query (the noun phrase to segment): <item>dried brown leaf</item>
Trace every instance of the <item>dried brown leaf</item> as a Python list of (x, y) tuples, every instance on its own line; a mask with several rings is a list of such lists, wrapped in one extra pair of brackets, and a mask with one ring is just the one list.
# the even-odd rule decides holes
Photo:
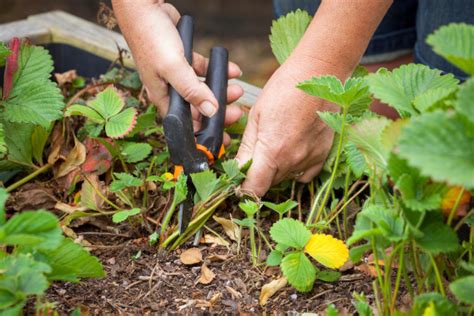
[(216, 216), (213, 216), (213, 219), (220, 224), (221, 224), (227, 236), (232, 240), (237, 242), (241, 240), (241, 230), (239, 226), (231, 220)]
[(68, 83), (72, 83), (77, 77), (77, 73), (75, 69), (71, 70), (70, 70), (63, 73), (55, 73), (54, 75), (59, 87), (61, 87)]
[(68, 154), (65, 159), (60, 165), (56, 173), (56, 177), (59, 178), (69, 174), (73, 171), (78, 169), (84, 162), (86, 158), (86, 147), (74, 136), (74, 142), (75, 144), (72, 150)]
[(204, 243), (209, 244), (210, 244), (213, 246), (225, 246), (225, 247), (229, 246), (229, 242), (228, 242), (222, 238), (219, 237), (214, 235), (209, 234), (205, 234), (207, 235), (204, 235), (201, 241)]
[(201, 274), (198, 280), (199, 283), (204, 284), (210, 284), (213, 280), (215, 277), (215, 275), (213, 271), (208, 268), (206, 264), (204, 263), (201, 267)]
[(187, 265), (191, 265), (196, 264), (202, 262), (202, 254), (200, 249), (198, 248), (190, 248), (181, 253), (180, 257), (180, 261), (184, 264)]
[(286, 286), (287, 282), (287, 281), (286, 277), (281, 277), (280, 279), (274, 280), (269, 283), (264, 285), (262, 288), (259, 299), (259, 303), (262, 307), (263, 306), (267, 303), (268, 299), (281, 289)]

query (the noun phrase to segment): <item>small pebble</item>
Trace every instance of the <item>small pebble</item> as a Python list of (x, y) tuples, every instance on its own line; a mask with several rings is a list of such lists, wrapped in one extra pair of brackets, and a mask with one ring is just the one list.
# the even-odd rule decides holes
[(290, 299), (294, 301), (296, 301), (298, 296), (296, 295), (298, 294), (292, 294), (291, 296), (290, 294)]

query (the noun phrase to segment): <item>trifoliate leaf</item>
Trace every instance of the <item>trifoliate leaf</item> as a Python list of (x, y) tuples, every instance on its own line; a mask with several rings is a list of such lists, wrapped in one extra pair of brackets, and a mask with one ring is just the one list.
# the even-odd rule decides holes
[(474, 277), (472, 274), (471, 276), (467, 276), (456, 280), (449, 285), (449, 287), (452, 292), (458, 300), (464, 303), (470, 304), (474, 304)]
[(465, 72), (471, 75), (474, 75), (474, 41), (472, 40), (474, 37), (474, 26), (463, 23), (453, 23), (441, 27), (432, 34), (428, 36), (426, 42), (432, 46), (434, 51)]
[(90, 107), (82, 105), (77, 104), (71, 106), (67, 108), (65, 112), (65, 116), (73, 116), (78, 115), (86, 117), (92, 121), (93, 122), (98, 124), (102, 124), (105, 123), (105, 120), (97, 111)]
[(273, 225), (270, 230), (270, 235), (273, 240), (279, 244), (283, 244), (297, 249), (303, 249), (310, 239), (311, 237), (311, 232), (307, 229), (303, 223), (294, 219), (288, 218), (280, 220)]
[(413, 105), (414, 100), (419, 96), (427, 92), (432, 89), (436, 89), (441, 88), (451, 90), (455, 90), (459, 81), (451, 74), (445, 75), (441, 75), (441, 71), (429, 68), (428, 66), (417, 64), (408, 64), (400, 67), (390, 72), (386, 68), (379, 69), (376, 73), (370, 74), (366, 77), (370, 91), (375, 97), (388, 104), (397, 110), (402, 118), (411, 115), (416, 115), (418, 112)]
[(205, 201), (213, 194), (219, 182), (216, 175), (212, 170), (206, 170), (201, 172), (192, 174), (190, 175), (193, 183), (195, 187), (200, 200)]
[(38, 249), (53, 249), (59, 245), (63, 237), (58, 220), (52, 213), (42, 210), (36, 211), (27, 211), (14, 215), (4, 226), (0, 227), (0, 243), (7, 245), (23, 245), (34, 246)]
[(247, 217), (251, 218), (257, 213), (260, 208), (260, 205), (250, 200), (246, 200), (243, 202), (239, 203), (239, 205), (240, 209), (244, 211), (247, 216)]
[(348, 260), (349, 256), (349, 252), (348, 248), (342, 241), (335, 238), (329, 235), (321, 234), (314, 234), (308, 242), (305, 247), (305, 252), (315, 259), (316, 261), (329, 268), (336, 269), (340, 267)]
[(404, 221), (403, 217), (399, 216), (395, 210), (385, 207), (381, 205), (369, 205), (365, 206), (360, 215), (364, 217), (368, 220), (375, 224), (377, 228), (381, 231), (383, 236), (389, 240), (396, 242), (402, 240), (404, 237)]
[(389, 122), (389, 120), (382, 117), (372, 118), (365, 119), (348, 128), (347, 132), (348, 140), (354, 144), (364, 157), (367, 164), (370, 169), (385, 170), (387, 163), (388, 153), (389, 151), (382, 145), (381, 138), (382, 132)]
[(51, 251), (43, 252), (42, 254), (46, 259), (47, 263), (52, 267), (52, 271), (48, 273), (48, 280), (62, 280), (75, 282), (82, 278), (96, 278), (104, 276), (106, 275), (99, 260), (93, 256), (81, 246), (75, 243), (70, 238), (64, 238), (60, 246)]
[(263, 202), (264, 205), (269, 208), (276, 212), (282, 216), (289, 211), (299, 205), (298, 204), (297, 202), (290, 199), (286, 201), (278, 204), (277, 204), (269, 202)]
[(461, 87), (457, 95), (456, 109), (459, 113), (463, 115), (469, 120), (474, 123), (474, 78), (471, 78), (464, 83)]
[(53, 61), (47, 50), (42, 47), (34, 46), (27, 44), (22, 44), (18, 60), (18, 69), (14, 75), (12, 88), (6, 101), (2, 102), (5, 108), (5, 118), (10, 121), (21, 123), (30, 123), (37, 124), (48, 127), (51, 122), (64, 116), (61, 111), (64, 106), (63, 97), (60, 90), (54, 82), (50, 80), (50, 74), (53, 69)]
[(124, 221), (130, 217), (136, 215), (140, 213), (140, 209), (138, 208), (132, 208), (134, 209), (128, 210), (119, 211), (113, 215), (112, 220), (115, 223), (119, 223)]
[(435, 210), (440, 208), (442, 199), (442, 193), (445, 185), (433, 183), (428, 183), (428, 179), (423, 179), (413, 175), (407, 174), (402, 174), (396, 184), (397, 187), (400, 191), (404, 204), (412, 210), (421, 211)]
[(111, 192), (117, 192), (122, 190), (128, 187), (137, 187), (142, 185), (142, 180), (133, 176), (133, 175), (126, 173), (114, 173), (114, 175), (116, 179), (112, 181), (109, 188)]
[(422, 174), (430, 177), (434, 180), (442, 182), (445, 181), (452, 185), (459, 185), (464, 186), (470, 189), (474, 187), (474, 141), (473, 124), (459, 118), (461, 117), (442, 112), (432, 112), (412, 119), (410, 123), (405, 126), (402, 131), (399, 142), (399, 152), (400, 156), (408, 160), (409, 164), (419, 168)]
[(281, 17), (272, 23), (270, 39), (270, 43), (273, 53), (281, 65), (284, 62), (294, 49), (305, 32), (311, 20), (311, 16), (305, 11), (298, 9), (297, 11), (289, 13), (285, 16)]
[(11, 53), (11, 51), (7, 48), (3, 42), (0, 42), (0, 66), (1, 66), (5, 65), (6, 57), (8, 57)]
[(105, 130), (108, 137), (115, 138), (121, 138), (127, 135), (131, 131), (132, 131), (135, 125), (137, 112), (135, 108), (128, 108), (118, 114), (113, 116), (109, 118), (105, 125)]
[(303, 252), (297, 252), (289, 254), (284, 257), (280, 266), (283, 273), (287, 278), (289, 283), (297, 290), (301, 292), (307, 292), (311, 290), (313, 286), (314, 282), (316, 278), (316, 270), (311, 261), (307, 258)]
[(367, 86), (363, 78), (349, 78), (343, 86), (342, 82), (334, 76), (322, 76), (320, 77), (314, 77), (311, 79), (300, 83), (296, 86), (309, 94), (337, 104), (342, 107), (349, 107), (349, 114), (353, 114), (349, 106), (355, 105), (358, 114), (368, 107), (371, 102), (371, 100)]
[(438, 221), (434, 221), (426, 224), (425, 223), (420, 227), (420, 231), (424, 234), (420, 237), (415, 237), (417, 244), (424, 250), (430, 253), (435, 255), (441, 253), (445, 253), (454, 251), (458, 249), (459, 245), (457, 236), (453, 229), (447, 225), (442, 222)]
[(149, 156), (152, 150), (152, 146), (147, 143), (143, 143), (128, 142), (124, 143), (123, 142), (122, 151), (122, 155), (128, 163), (135, 163), (143, 160)]
[(112, 87), (108, 87), (103, 91), (98, 94), (95, 99), (87, 104), (98, 113), (106, 120), (107, 120), (116, 115), (123, 109), (124, 105), (124, 101), (116, 89)]

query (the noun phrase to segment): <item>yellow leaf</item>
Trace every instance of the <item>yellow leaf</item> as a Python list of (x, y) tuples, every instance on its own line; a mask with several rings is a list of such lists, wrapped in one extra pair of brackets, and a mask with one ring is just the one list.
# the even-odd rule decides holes
[(323, 265), (329, 268), (338, 268), (342, 266), (348, 259), (349, 255), (349, 251), (346, 245), (342, 241), (335, 238), (329, 235), (321, 234), (314, 234), (308, 242), (305, 247), (305, 252), (307, 253), (317, 261)]
[(428, 306), (425, 309), (423, 313), (423, 316), (436, 316), (437, 314), (434, 303), (432, 302), (430, 302)]
[(278, 291), (282, 288), (286, 286), (287, 282), (287, 281), (286, 277), (281, 277), (280, 279), (274, 280), (269, 283), (264, 285), (262, 288), (260, 295), (259, 300), (260, 305), (263, 306), (267, 303), (268, 299), (272, 296)]
[(231, 220), (216, 216), (213, 216), (213, 219), (220, 224), (221, 224), (224, 229), (224, 230), (227, 235), (231, 240), (239, 242), (241, 238), (241, 231), (239, 225), (238, 225)]

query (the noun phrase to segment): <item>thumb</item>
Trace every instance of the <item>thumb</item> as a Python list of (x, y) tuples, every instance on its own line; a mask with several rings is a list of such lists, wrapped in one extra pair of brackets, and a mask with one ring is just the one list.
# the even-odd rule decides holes
[(217, 100), (212, 92), (206, 84), (198, 79), (198, 78), (192, 67), (188, 64), (184, 56), (174, 63), (172, 67), (168, 67), (169, 71), (163, 75), (170, 84), (184, 99), (197, 108), (200, 113), (208, 117), (212, 116), (217, 112), (218, 106)]

